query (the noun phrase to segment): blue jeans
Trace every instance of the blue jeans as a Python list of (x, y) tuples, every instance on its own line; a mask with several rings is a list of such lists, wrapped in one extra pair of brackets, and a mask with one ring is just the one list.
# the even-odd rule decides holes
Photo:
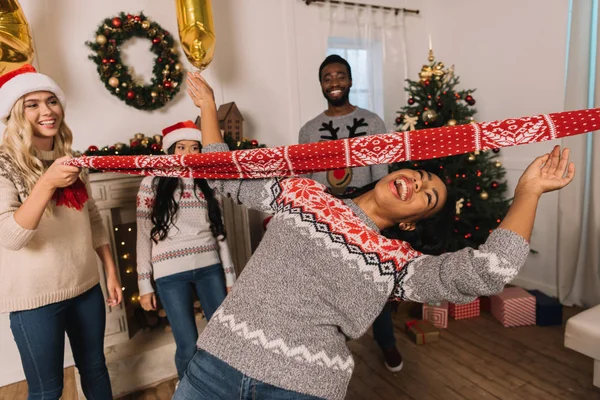
[(185, 376), (181, 381), (174, 395), (173, 400), (277, 400), (308, 400), (320, 398), (287, 390), (258, 381), (245, 375), (218, 358), (202, 350), (198, 350), (188, 366)]
[(28, 386), (28, 399), (58, 400), (61, 396), (63, 388), (63, 378), (65, 339), (65, 331), (68, 336), (75, 362), (80, 374), (82, 388), (87, 400), (112, 400), (112, 391), (104, 355), (105, 311), (104, 298), (99, 284), (86, 292), (74, 298), (30, 310), (10, 312), (10, 326), (19, 351)]
[(226, 296), (224, 272), (221, 264), (216, 264), (211, 266), (200, 268), (163, 277), (156, 280), (158, 295), (166, 312), (176, 344), (175, 363), (179, 378), (182, 379), (188, 364), (196, 352), (196, 343), (198, 339), (198, 332), (194, 314), (193, 301), (193, 293), (196, 292), (207, 320), (209, 320)]
[(373, 332), (373, 336), (375, 340), (382, 349), (389, 348), (395, 346), (396, 342), (394, 334), (394, 328), (392, 318), (392, 304), (388, 302), (384, 307), (381, 312), (379, 316), (374, 321), (372, 326)]

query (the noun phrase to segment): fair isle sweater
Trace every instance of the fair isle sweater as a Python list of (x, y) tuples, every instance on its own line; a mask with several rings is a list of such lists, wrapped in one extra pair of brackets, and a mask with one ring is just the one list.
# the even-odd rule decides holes
[[(298, 140), (300, 144), (347, 138), (386, 133), (385, 124), (377, 114), (356, 106), (354, 111), (346, 115), (330, 117), (323, 112), (313, 119), (307, 122), (300, 130)], [(383, 164), (364, 167), (347, 168), (332, 171), (316, 172), (306, 176), (329, 187), (334, 194), (341, 194), (352, 188), (359, 188), (382, 178), (388, 174), (388, 164)]]
[(137, 199), (137, 267), (139, 296), (154, 292), (151, 280), (182, 272), (188, 271), (221, 263), (224, 270), (227, 288), (233, 286), (235, 279), (235, 272), (229, 249), (225, 240), (217, 240), (213, 235), (210, 229), (210, 221), (208, 215), (208, 206), (200, 187), (195, 191), (193, 178), (185, 178), (181, 180), (183, 184), (183, 190), (175, 189), (174, 198), (179, 207), (174, 223), (170, 228), (165, 239), (155, 244), (151, 239), (151, 230), (153, 226), (151, 219), (151, 213), (156, 197), (156, 186), (154, 177), (147, 177), (142, 180)]
[[(24, 229), (15, 221), (14, 215), (28, 195), (23, 179), (6, 153), (0, 152), (0, 313), (33, 309), (76, 297), (99, 283), (97, 257), (94, 250), (110, 242), (94, 200), (90, 197), (81, 211), (63, 206), (52, 206), (51, 214), (44, 214), (35, 230)], [(40, 158), (49, 164), (59, 156), (55, 152), (41, 151)], [(87, 186), (88, 196), (92, 190)]]
[[(341, 200), (327, 194), (324, 186), (310, 179), (286, 178), (287, 179), (218, 180), (209, 183), (220, 193), (228, 195), (249, 207), (274, 214), (263, 239), (241, 274), (234, 288), (216, 312), (199, 338), (198, 346), (252, 378), (289, 390), (329, 399), (343, 399), (355, 364), (345, 341), (364, 335), (390, 297), (421, 302), (448, 300), (457, 303), (466, 303), (481, 295), (497, 293), (515, 276), (524, 263), (528, 252), (528, 245), (523, 238), (508, 230), (497, 229), (478, 250), (466, 249), (436, 257), (420, 255), (404, 242), (383, 238), (374, 222), (351, 200)], [(227, 151), (227, 145), (215, 144), (204, 147), (203, 152)]]

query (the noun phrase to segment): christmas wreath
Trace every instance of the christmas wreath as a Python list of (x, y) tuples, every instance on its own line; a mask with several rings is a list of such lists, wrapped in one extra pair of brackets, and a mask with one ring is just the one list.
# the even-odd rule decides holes
[[(101, 79), (109, 91), (127, 104), (141, 110), (154, 110), (162, 107), (178, 93), (183, 76), (183, 66), (179, 61), (179, 57), (172, 36), (157, 23), (149, 20), (143, 14), (135, 15), (120, 13), (119, 16), (105, 19), (97, 29), (95, 41), (85, 44), (95, 52), (88, 57), (95, 62)], [(151, 50), (156, 56), (151, 84), (145, 85), (134, 81), (130, 69), (121, 61), (120, 46), (133, 37), (138, 37), (150, 39), (152, 43)]]

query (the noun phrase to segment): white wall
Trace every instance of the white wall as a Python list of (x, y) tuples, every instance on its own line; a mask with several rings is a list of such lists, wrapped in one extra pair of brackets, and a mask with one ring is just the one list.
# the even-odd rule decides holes
[[(427, 63), (428, 35), (432, 35), (436, 57), (448, 65), (455, 64), (464, 88), (475, 88), (479, 121), (559, 111), (563, 108), (564, 67), (568, 0), (554, 0), (549, 8), (547, 0), (507, 0), (500, 2), (465, 0), (444, 1), (438, 0), (362, 0), (368, 3), (421, 9), (420, 16), (406, 16), (409, 65), (409, 77), (416, 78), (422, 64)], [(295, 143), (300, 125), (324, 109), (325, 104), (317, 81), (317, 71), (324, 54), (324, 44), (310, 35), (318, 16), (317, 5), (307, 7), (302, 0), (214, 0), (213, 4), (217, 34), (217, 48), (214, 61), (204, 74), (213, 85), (218, 103), (235, 101), (246, 119), (245, 136), (272, 146)], [(175, 35), (177, 31), (173, 0), (115, 0), (93, 1), (69, 0), (20, 0), (33, 32), (36, 45), (36, 66), (44, 73), (51, 75), (66, 92), (68, 99), (67, 120), (75, 135), (75, 148), (82, 150), (93, 144), (100, 146), (127, 141), (134, 133), (157, 134), (164, 127), (180, 120), (195, 118), (196, 110), (186, 97), (184, 88), (166, 108), (152, 112), (140, 111), (128, 106), (107, 92), (96, 73), (95, 64), (87, 59), (89, 52), (83, 42), (93, 39), (94, 32), (103, 19), (123, 11), (134, 13), (141, 11)], [(556, 264), (555, 260), (557, 196), (552, 194), (542, 200), (531, 245), (541, 253), (531, 257), (518, 279), (519, 284), (542, 289), (552, 294), (556, 292)], [(22, 377), (19, 360), (8, 326), (8, 317), (4, 314), (0, 319), (0, 354), (4, 355), (0, 373), (0, 386)], [(502, 151), (502, 160), (508, 171), (508, 179), (513, 186), (525, 165), (535, 156), (550, 149), (553, 142)], [(149, 76), (152, 60), (147, 41), (139, 40), (126, 49), (131, 65), (144, 76)], [(399, 90), (396, 107), (400, 108), (404, 96)]]

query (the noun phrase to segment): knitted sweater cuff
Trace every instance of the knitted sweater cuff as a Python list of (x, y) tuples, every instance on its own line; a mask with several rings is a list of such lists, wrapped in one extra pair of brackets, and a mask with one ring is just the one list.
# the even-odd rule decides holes
[(151, 281), (151, 279), (142, 279), (138, 281), (139, 296), (142, 296), (146, 294), (153, 293), (154, 291)]

